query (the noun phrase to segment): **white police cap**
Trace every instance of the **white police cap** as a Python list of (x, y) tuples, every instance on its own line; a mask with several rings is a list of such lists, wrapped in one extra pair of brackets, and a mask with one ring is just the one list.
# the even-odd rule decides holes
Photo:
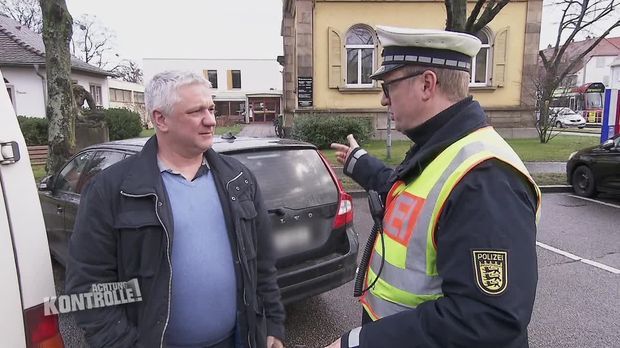
[(377, 26), (376, 33), (384, 49), (382, 54), (383, 58), (382, 66), (369, 77), (373, 79), (380, 79), (387, 73), (409, 64), (413, 65), (458, 70), (470, 72), (472, 59), (480, 50), (481, 42), (477, 37), (469, 34), (439, 30), (406, 28), (383, 26)]

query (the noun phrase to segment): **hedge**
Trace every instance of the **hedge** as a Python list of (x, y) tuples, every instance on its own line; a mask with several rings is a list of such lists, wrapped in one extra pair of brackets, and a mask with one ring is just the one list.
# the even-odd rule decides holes
[(21, 130), (25, 139), (25, 141), (28, 146), (41, 145), (47, 145), (48, 141), (48, 122), (47, 118), (21, 116), (17, 116), (18, 122)]
[[(105, 117), (105, 122), (109, 130), (109, 136), (110, 140), (119, 140), (138, 137), (143, 129), (141, 119), (139, 114), (127, 109), (113, 108), (103, 110)], [(41, 118), (37, 117), (18, 116), (17, 119), (26, 142), (27, 146), (42, 145), (48, 145), (48, 121), (46, 117)]]
[(139, 114), (130, 110), (122, 108), (112, 108), (104, 110), (106, 124), (109, 130), (109, 136), (110, 140), (119, 140), (138, 137), (143, 129), (141, 119)]
[(329, 148), (329, 145), (334, 142), (348, 144), (346, 138), (348, 134), (353, 134), (358, 142), (361, 144), (368, 140), (371, 136), (373, 131), (372, 122), (372, 118), (362, 117), (323, 116), (302, 116), (295, 118), (292, 133), (292, 138), (311, 143), (322, 149)]

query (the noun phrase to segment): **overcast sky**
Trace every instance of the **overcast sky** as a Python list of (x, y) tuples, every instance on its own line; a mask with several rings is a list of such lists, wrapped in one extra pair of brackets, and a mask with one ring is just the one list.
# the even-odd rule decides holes
[(177, 0), (171, 1), (149, 0), (65, 0), (70, 12), (75, 19), (82, 14), (93, 14), (106, 26), (116, 33), (116, 50), (124, 57), (137, 59), (157, 57), (166, 58), (276, 58), (283, 50), (280, 33), (282, 0)]
[[(171, 1), (149, 0), (65, 0), (74, 19), (83, 14), (94, 15), (116, 34), (115, 49), (122, 58), (131, 58), (141, 63), (142, 58), (268, 58), (273, 59), (282, 54), (282, 39), (280, 35), (282, 0), (179, 0)], [(543, 12), (543, 27), (540, 47), (546, 47), (548, 43), (554, 43), (557, 27), (561, 12), (559, 8), (548, 5), (549, 0), (545, 0)], [(604, 30), (606, 23), (598, 23), (592, 29), (599, 34)], [(620, 36), (620, 30), (616, 30), (611, 36)], [(619, 9), (615, 17), (620, 17)]]

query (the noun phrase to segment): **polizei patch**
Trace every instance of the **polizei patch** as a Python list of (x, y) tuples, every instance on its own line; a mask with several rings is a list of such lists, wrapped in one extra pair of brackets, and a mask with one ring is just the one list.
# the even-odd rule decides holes
[(491, 295), (500, 295), (506, 290), (508, 281), (507, 275), (508, 271), (507, 255), (507, 251), (494, 251), (472, 250), (473, 261), (476, 278), (476, 282), (479, 288), (485, 293)]

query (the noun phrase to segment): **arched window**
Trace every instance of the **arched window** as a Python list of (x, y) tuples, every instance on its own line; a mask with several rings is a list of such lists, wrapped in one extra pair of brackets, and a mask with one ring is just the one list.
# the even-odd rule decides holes
[(369, 76), (373, 73), (375, 63), (375, 46), (374, 33), (368, 28), (364, 26), (354, 26), (347, 32), (346, 39), (346, 51), (347, 55), (346, 72), (346, 82), (348, 87), (372, 87), (372, 81)]
[(491, 35), (487, 29), (483, 29), (475, 35), (482, 41), (482, 45), (480, 50), (476, 57), (472, 60), (471, 83), (473, 85), (488, 85), (490, 76), (490, 66), (491, 50), (490, 39)]

